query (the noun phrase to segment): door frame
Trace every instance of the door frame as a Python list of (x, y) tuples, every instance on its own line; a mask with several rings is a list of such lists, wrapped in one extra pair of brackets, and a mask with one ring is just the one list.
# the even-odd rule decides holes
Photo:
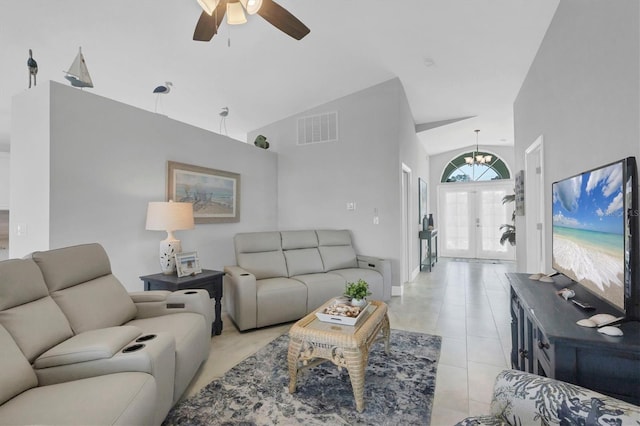
[[(506, 180), (473, 182), (444, 184), (438, 185), (438, 216), (442, 223), (446, 218), (446, 214), (443, 210), (445, 205), (443, 198), (443, 193), (450, 189), (469, 193), (471, 202), (469, 207), (472, 211), (468, 211), (468, 225), (473, 235), (469, 235), (470, 241), (469, 249), (464, 252), (448, 251), (445, 246), (447, 237), (445, 227), (441, 226), (439, 230), (440, 241), (439, 248), (441, 256), (458, 257), (476, 259), (493, 259), (510, 261), (515, 260), (515, 249), (509, 246), (503, 255), (499, 254), (492, 256), (481, 255), (479, 248), (478, 232), (477, 228), (478, 212), (478, 205), (477, 194), (482, 190), (500, 186), (505, 188), (513, 186), (513, 179)], [(510, 220), (510, 216), (509, 218), (504, 220)]]
[(544, 139), (542, 134), (525, 150), (525, 225), (524, 240), (526, 241), (525, 248), (525, 270), (532, 272), (546, 272), (545, 226), (545, 215), (544, 154)]
[[(412, 172), (410, 167), (402, 162), (402, 173), (401, 177), (402, 197), (401, 205), (402, 211), (402, 241), (401, 284), (411, 281), (413, 268), (411, 260), (413, 251), (411, 249), (411, 245), (415, 238), (412, 232), (411, 210), (411, 194)], [(402, 285), (398, 294), (391, 295), (402, 295)], [(398, 293), (396, 290), (391, 293)]]

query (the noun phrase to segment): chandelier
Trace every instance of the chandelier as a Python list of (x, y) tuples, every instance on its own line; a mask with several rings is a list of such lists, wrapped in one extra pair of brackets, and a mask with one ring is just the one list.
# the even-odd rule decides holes
[(483, 155), (479, 152), (478, 145), (478, 135), (480, 131), (479, 129), (473, 130), (476, 134), (476, 149), (471, 156), (464, 157), (465, 163), (470, 165), (479, 164), (486, 164), (491, 162), (493, 158), (492, 155)]

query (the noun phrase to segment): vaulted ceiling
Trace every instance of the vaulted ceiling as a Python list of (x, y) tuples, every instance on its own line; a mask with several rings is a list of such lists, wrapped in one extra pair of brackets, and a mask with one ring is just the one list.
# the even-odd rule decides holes
[[(39, 0), (20, 1), (0, 0), (0, 151), (10, 143), (11, 97), (28, 89), (27, 51), (31, 48), (39, 66), (38, 81), (51, 80), (65, 82), (63, 70), (68, 68), (81, 45), (95, 87), (90, 92), (158, 113), (244, 141), (249, 131), (397, 76), (403, 83), (416, 125), (470, 116), (475, 117), (417, 134), (430, 155), (474, 145), (474, 129), (482, 129), (480, 143), (484, 145), (513, 145), (512, 105), (560, 0), (411, 0), (393, 1), (371, 0), (275, 0), (311, 28), (311, 33), (297, 42), (256, 15), (248, 16), (248, 23), (233, 27), (224, 22), (211, 42), (192, 41), (193, 31), (202, 10), (195, 0), (69, 0), (61, 1)], [(170, 94), (159, 98), (151, 92), (166, 81), (174, 83)], [(219, 114), (224, 106), (230, 108), (224, 129)]]

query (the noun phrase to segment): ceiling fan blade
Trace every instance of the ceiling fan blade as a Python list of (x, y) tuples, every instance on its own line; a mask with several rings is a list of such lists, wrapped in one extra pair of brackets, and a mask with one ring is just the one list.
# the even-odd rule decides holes
[(263, 0), (263, 4), (257, 13), (274, 26), (295, 39), (299, 40), (306, 36), (311, 30), (293, 15), (284, 8), (272, 0)]
[(201, 14), (194, 31), (193, 40), (198, 41), (210, 41), (217, 32), (226, 11), (227, 0), (221, 0), (217, 6), (213, 14), (209, 16), (204, 10)]

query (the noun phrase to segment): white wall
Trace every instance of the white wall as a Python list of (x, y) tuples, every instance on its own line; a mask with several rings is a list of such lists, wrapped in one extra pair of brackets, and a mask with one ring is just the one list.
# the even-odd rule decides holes
[[(35, 175), (50, 178), (50, 182), (38, 197), (28, 197), (32, 182), (19, 182), (12, 185), (12, 221), (28, 223), (29, 238), (11, 238), (11, 257), (21, 256), (31, 251), (59, 247), (88, 242), (100, 242), (108, 252), (114, 272), (129, 290), (142, 290), (141, 275), (159, 272), (158, 243), (167, 234), (145, 230), (147, 202), (165, 200), (167, 164), (169, 160), (239, 173), (241, 177), (241, 217), (239, 223), (196, 225), (196, 229), (176, 232), (185, 251), (196, 250), (204, 268), (221, 270), (224, 265), (235, 264), (232, 236), (239, 232), (273, 229), (277, 228), (277, 158), (275, 154), (229, 138), (61, 84), (50, 82), (14, 99), (12, 143), (12, 172), (20, 170), (20, 177)], [(34, 226), (33, 210), (46, 217), (50, 230)], [(32, 120), (33, 104), (40, 106), (38, 120)], [(38, 150), (31, 148), (37, 142)]]
[(10, 187), (10, 153), (6, 152), (0, 152), (0, 210), (9, 210), (9, 204), (10, 195), (9, 191)]
[[(402, 252), (401, 213), (401, 162), (413, 167), (412, 192), (415, 196), (412, 207), (415, 212), (415, 252), (410, 255), (415, 268), (418, 264), (417, 219), (418, 176), (425, 178), (429, 175), (426, 154), (419, 145), (405, 93), (399, 80), (393, 79), (261, 128), (249, 133), (248, 140), (252, 142), (259, 133), (267, 136), (273, 150), (278, 153), (278, 225), (282, 229), (329, 228), (344, 228), (352, 231), (356, 248), (359, 253), (386, 258), (392, 261), (392, 281), (394, 286), (400, 286), (400, 264)], [(338, 111), (339, 141), (300, 146), (296, 144), (297, 118), (332, 111)], [(347, 202), (356, 202), (356, 211), (346, 211)], [(379, 225), (374, 225), (373, 220), (375, 208), (379, 217)]]
[(49, 218), (50, 182), (49, 143), (50, 123), (49, 84), (45, 83), (34, 89), (22, 93), (13, 97), (12, 110), (12, 135), (10, 181), (10, 214), (9, 257), (20, 257), (32, 251), (49, 248)]
[[(515, 130), (515, 157), (517, 169), (524, 169), (524, 150), (542, 134), (544, 138), (544, 174), (546, 191), (545, 244), (548, 269), (551, 270), (551, 184), (555, 181), (628, 156), (640, 157), (640, 36), (639, 32), (640, 4), (637, 0), (619, 0), (614, 2), (598, 0), (562, 0), (560, 4), (514, 104)], [(524, 232), (524, 217), (518, 217), (517, 259), (520, 271), (526, 264), (526, 236)]]

